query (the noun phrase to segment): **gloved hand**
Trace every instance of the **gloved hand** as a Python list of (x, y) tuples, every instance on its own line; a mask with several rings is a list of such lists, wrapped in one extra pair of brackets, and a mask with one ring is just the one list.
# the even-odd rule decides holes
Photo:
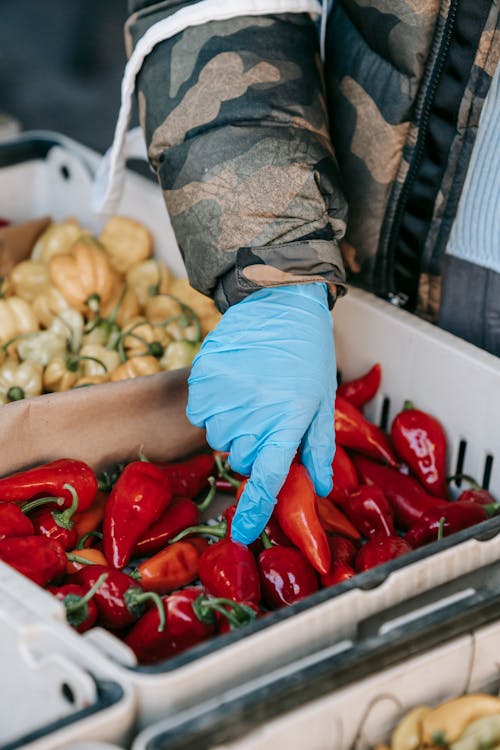
[(302, 461), (308, 470), (318, 494), (325, 497), (332, 488), (332, 462), (334, 454), (334, 402), (336, 386), (336, 369), (331, 316), (328, 308), (326, 285), (320, 283), (260, 289), (228, 309), (215, 329), (206, 338), (193, 364), (190, 377), (187, 416), (194, 425), (206, 428), (207, 440), (214, 450), (229, 451), (229, 464), (233, 470), (250, 478), (240, 499), (232, 526), (232, 539), (248, 544), (255, 540), (266, 525), (297, 449), (301, 445)]

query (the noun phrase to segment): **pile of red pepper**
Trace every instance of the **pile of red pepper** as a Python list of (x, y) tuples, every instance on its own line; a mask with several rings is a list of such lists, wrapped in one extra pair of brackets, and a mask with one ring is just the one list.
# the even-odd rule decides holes
[[(364, 417), (360, 409), (376, 395), (382, 377), (379, 364), (362, 377), (339, 386), (335, 409), (336, 453), (333, 464), (334, 488), (327, 499), (316, 497), (311, 479), (297, 457), (279, 494), (274, 513), (259, 540), (248, 548), (231, 540), (231, 523), (246, 480), (231, 474), (224, 455), (203, 453), (180, 463), (152, 463), (143, 457), (98, 479), (90, 467), (79, 460), (63, 459), (0, 479), (0, 558), (52, 593), (65, 604), (68, 622), (81, 633), (96, 624), (109, 629), (128, 644), (141, 664), (152, 664), (181, 652), (206, 639), (244, 625), (274, 609), (292, 604), (323, 587), (328, 587), (442, 537), (485, 520), (500, 508), (488, 491), (473, 486), (451, 501), (446, 478), (446, 436), (437, 419), (407, 404), (392, 422), (390, 437)], [(217, 490), (235, 493), (235, 500), (216, 522), (200, 523)]]

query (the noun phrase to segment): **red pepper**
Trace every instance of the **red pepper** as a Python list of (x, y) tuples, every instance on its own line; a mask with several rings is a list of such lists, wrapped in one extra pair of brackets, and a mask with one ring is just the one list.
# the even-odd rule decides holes
[(333, 534), (335, 535), (329, 535), (328, 539), (331, 551), (332, 559), (332, 566), (334, 562), (347, 562), (351, 567), (358, 552), (358, 547), (349, 539), (340, 535)]
[(319, 587), (318, 578), (314, 569), (302, 553), (297, 549), (289, 547), (272, 546), (267, 538), (263, 536), (264, 545), (265, 549), (259, 554), (258, 561), (262, 591), (262, 597), (265, 603), (269, 608), (274, 609), (292, 604), (317, 591)]
[(481, 487), (473, 477), (465, 474), (459, 474), (448, 478), (448, 482), (466, 481), (470, 484), (469, 488), (461, 492), (456, 501), (457, 502), (471, 502), (483, 505), (489, 505), (497, 502), (495, 497), (487, 490)]
[(300, 549), (315, 569), (321, 574), (328, 572), (331, 560), (331, 556), (327, 538), (318, 514), (318, 505), (313, 484), (304, 466), (297, 464), (292, 464), (287, 477), (278, 495), (275, 513), (280, 526), (289, 539)]
[(360, 533), (366, 537), (379, 535), (384, 536), (393, 536), (395, 533), (392, 509), (383, 492), (377, 486), (360, 485), (357, 489), (348, 494), (339, 504)]
[(325, 575), (321, 575), (321, 582), (323, 587), (328, 587), (336, 585), (353, 577), (357, 573), (347, 561), (335, 560), (332, 564), (330, 571)]
[(164, 548), (167, 542), (174, 537), (180, 532), (186, 528), (199, 523), (200, 519), (200, 513), (197, 505), (190, 498), (184, 497), (174, 497), (171, 503), (155, 523), (152, 524), (139, 538), (136, 544), (134, 552), (134, 556), (143, 556), (147, 554), (154, 553)]
[(0, 479), (0, 501), (15, 502), (23, 502), (43, 496), (62, 497), (65, 502), (63, 507), (70, 507), (73, 501), (73, 495), (66, 487), (69, 483), (76, 491), (79, 500), (78, 507), (80, 511), (84, 511), (92, 504), (97, 492), (97, 479), (91, 468), (84, 462), (71, 459), (62, 459), (25, 471), (16, 473)]
[(366, 403), (374, 398), (380, 386), (381, 380), (381, 365), (377, 363), (367, 372), (359, 378), (340, 384), (337, 389), (337, 394), (358, 408), (360, 408)]
[(162, 471), (152, 463), (137, 461), (127, 465), (112, 490), (106, 507), (103, 528), (103, 542), (105, 555), (109, 563), (117, 569), (123, 568), (131, 558), (138, 540), (163, 513), (171, 501), (172, 497), (171, 488)]
[(5, 503), (0, 506), (0, 540), (11, 537), (33, 536), (35, 533), (32, 522), (22, 511), (18, 505), (14, 503)]
[(121, 629), (134, 623), (144, 612), (147, 606), (151, 601), (155, 603), (158, 611), (160, 625), (164, 613), (160, 597), (154, 592), (146, 592), (127, 574), (104, 566), (91, 564), (86, 567), (83, 567), (71, 576), (71, 581), (81, 585), (87, 589), (94, 586), (103, 573), (108, 573), (107, 578), (97, 591), (94, 599), (99, 612), (99, 623), (106, 627), (113, 629)]
[(41, 536), (8, 537), (0, 541), (0, 560), (8, 564), (41, 586), (45, 586), (52, 581), (62, 576), (66, 569), (66, 554), (62, 545), (55, 540)]
[[(31, 517), (31, 519), (36, 533), (58, 540), (66, 550), (71, 549), (77, 544), (77, 532), (74, 526), (73, 518), (79, 504), (79, 499), (73, 487), (69, 484), (64, 487), (69, 490), (73, 496), (73, 502), (71, 506), (63, 510), (55, 511), (46, 508), (36, 511)], [(35, 500), (23, 506), (23, 512), (27, 512), (27, 508), (36, 504), (41, 501)]]
[(213, 454), (203, 453), (181, 462), (171, 463), (156, 463), (154, 464), (163, 474), (169, 481), (173, 496), (180, 496), (194, 498), (207, 488), (209, 483), (208, 479), (214, 472), (214, 467), (215, 463)]
[(264, 532), (273, 545), (284, 547), (293, 547), (293, 544), (283, 531), (280, 526), (274, 514), (270, 518), (264, 530)]
[(328, 497), (334, 501), (345, 494), (345, 491), (349, 491), (354, 489), (358, 486), (359, 482), (354, 465), (344, 449), (339, 444), (336, 449), (332, 465), (333, 473), (333, 488)]
[(198, 577), (198, 562), (200, 554), (195, 545), (185, 541), (179, 541), (163, 549), (150, 558), (139, 564), (132, 574), (132, 578), (139, 581), (143, 589), (149, 591), (154, 591), (160, 594), (165, 594), (192, 582)]
[(375, 425), (367, 421), (359, 410), (341, 396), (337, 396), (335, 403), (335, 428), (336, 440), (339, 445), (356, 451), (373, 459), (394, 467), (397, 466), (397, 461), (388, 439), (381, 429)]
[(495, 505), (490, 506), (467, 502), (459, 502), (448, 503), (447, 508), (427, 511), (413, 527), (405, 534), (405, 539), (414, 549), (434, 541), (441, 537), (450, 535), (463, 529), (468, 528), (488, 519), (499, 506)]
[(355, 563), (356, 571), (361, 572), (369, 569), (405, 554), (411, 551), (412, 549), (408, 542), (404, 539), (398, 536), (390, 537), (373, 537), (366, 542), (361, 548), (356, 558)]
[(446, 459), (447, 443), (444, 429), (438, 420), (425, 412), (415, 409), (410, 402), (405, 402), (403, 410), (394, 418), (391, 429), (391, 434), (394, 447), (399, 457), (407, 463), (429, 494), (436, 497), (443, 498), (447, 497), (448, 491), (446, 477)]
[(354, 456), (353, 460), (362, 481), (369, 485), (375, 485), (381, 489), (392, 507), (396, 524), (403, 529), (407, 529), (414, 525), (425, 512), (434, 508), (446, 508), (449, 503), (445, 500), (440, 500), (428, 494), (415, 479), (392, 469), (373, 462), (361, 456)]
[(98, 616), (98, 609), (93, 599), (94, 594), (106, 579), (108, 573), (103, 573), (93, 586), (87, 591), (83, 587), (76, 584), (68, 584), (58, 587), (50, 587), (46, 589), (65, 605), (66, 612), (66, 619), (68, 623), (80, 633), (86, 632), (96, 623)]
[[(218, 625), (217, 630), (218, 634), (225, 634), (241, 627), (264, 615), (264, 611), (260, 609), (258, 605), (253, 602), (240, 602), (236, 604), (243, 609), (240, 611), (234, 609), (235, 602), (230, 600), (226, 605), (223, 599), (219, 599), (221, 606), (225, 613), (217, 612), (216, 617)], [(231, 615), (228, 617), (228, 611)]]
[(318, 513), (322, 527), (328, 532), (340, 533), (353, 539), (359, 539), (361, 535), (358, 530), (345, 515), (334, 505), (330, 499), (318, 497), (317, 500)]
[(211, 594), (217, 597), (225, 597), (240, 602), (246, 601), (259, 603), (260, 597), (260, 590), (259, 575), (255, 560), (250, 550), (243, 544), (228, 539), (224, 539), (206, 548), (199, 558), (199, 576), (202, 583)]

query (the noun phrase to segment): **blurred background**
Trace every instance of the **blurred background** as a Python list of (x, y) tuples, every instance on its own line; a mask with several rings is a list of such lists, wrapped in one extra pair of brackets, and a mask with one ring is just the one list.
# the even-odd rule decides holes
[(120, 101), (120, 83), (126, 60), (123, 37), (123, 26), (127, 16), (127, 0), (0, 0), (0, 113), (18, 119), (22, 130), (49, 129), (62, 133), (102, 152), (111, 144)]

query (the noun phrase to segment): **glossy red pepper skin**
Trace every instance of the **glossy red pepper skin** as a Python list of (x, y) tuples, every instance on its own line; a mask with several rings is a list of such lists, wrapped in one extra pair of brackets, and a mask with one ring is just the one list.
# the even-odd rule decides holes
[(393, 515), (392, 509), (383, 492), (377, 486), (360, 485), (357, 489), (348, 494), (339, 504), (361, 535), (368, 538), (376, 535), (387, 536), (395, 535)]
[(72, 505), (73, 497), (64, 484), (72, 484), (78, 496), (78, 511), (83, 511), (90, 507), (96, 495), (98, 487), (96, 475), (87, 464), (81, 461), (70, 459), (61, 459), (21, 472), (0, 479), (0, 502), (23, 502), (43, 496), (63, 497), (65, 501), (63, 508)]
[(197, 506), (191, 498), (183, 497), (174, 497), (169, 505), (156, 522), (155, 522), (145, 531), (140, 536), (135, 546), (134, 552), (134, 556), (142, 556), (157, 552), (164, 548), (168, 541), (189, 526), (196, 525), (200, 522), (200, 514)]
[(339, 533), (356, 540), (361, 536), (357, 528), (351, 522), (344, 513), (339, 510), (329, 498), (325, 498), (317, 497), (317, 502), (318, 514), (322, 527), (329, 533)]
[(58, 600), (62, 601), (66, 608), (66, 618), (69, 624), (73, 627), (80, 633), (84, 633), (95, 625), (98, 617), (98, 609), (96, 603), (91, 599), (75, 611), (75, 604), (84, 597), (87, 592), (83, 587), (76, 584), (66, 584), (59, 587), (48, 587), (48, 591), (54, 595)]
[(355, 560), (355, 568), (357, 572), (362, 572), (401, 556), (410, 552), (412, 548), (405, 539), (397, 536), (391, 537), (374, 537), (368, 540), (361, 548)]
[(456, 501), (448, 504), (447, 508), (434, 510), (426, 512), (414, 526), (405, 534), (405, 539), (414, 549), (437, 540), (442, 517), (445, 521), (442, 525), (442, 535), (447, 536), (466, 528), (473, 526), (486, 520), (489, 516), (480, 504)]
[(33, 536), (35, 533), (33, 525), (31, 521), (21, 510), (17, 504), (13, 503), (0, 504), (0, 540), (11, 537)]
[[(223, 616), (218, 614), (217, 619), (217, 631), (219, 634), (223, 634), (231, 632), (235, 629), (227, 618)], [(253, 602), (241, 602), (241, 604), (253, 611), (255, 614), (255, 619), (264, 616), (266, 614), (258, 605)]]
[(274, 546), (261, 552), (258, 558), (258, 564), (260, 575), (263, 602), (270, 608), (274, 609), (290, 605), (317, 591), (319, 587), (318, 577), (313, 567), (299, 550), (292, 547), (284, 547)]
[(159, 633), (159, 614), (156, 608), (148, 610), (138, 621), (123, 640), (136, 655), (139, 664), (146, 665), (154, 664), (180, 653), (210, 637), (216, 630), (215, 617), (212, 623), (202, 622), (197, 616), (192, 604), (200, 597), (204, 595), (203, 589), (196, 587), (192, 587), (173, 593), (162, 599), (165, 608), (166, 618), (166, 625), (163, 631)]
[(121, 629), (131, 625), (143, 614), (146, 608), (145, 592), (130, 576), (120, 571), (114, 570), (105, 566), (92, 564), (82, 568), (68, 578), (69, 582), (79, 584), (87, 590), (94, 585), (103, 573), (108, 573), (108, 577), (96, 592), (94, 598), (99, 614), (99, 624), (112, 629)]
[(321, 576), (321, 582), (323, 587), (329, 587), (350, 579), (356, 575), (356, 573), (352, 566), (346, 561), (337, 560), (332, 563), (330, 571), (325, 575)]
[(352, 566), (358, 551), (358, 547), (349, 539), (340, 535), (334, 534), (328, 536), (328, 539), (331, 551), (332, 561), (332, 566), (334, 562), (344, 562)]
[(394, 418), (391, 428), (391, 434), (394, 447), (399, 457), (405, 461), (427, 491), (432, 496), (440, 498), (447, 498), (448, 490), (446, 478), (446, 458), (447, 444), (445, 432), (439, 421), (432, 416), (418, 409), (409, 408), (403, 410)]
[(363, 482), (369, 485), (375, 485), (380, 488), (392, 507), (396, 526), (406, 530), (413, 526), (426, 511), (436, 508), (446, 508), (449, 503), (445, 500), (441, 500), (428, 494), (416, 479), (371, 461), (362, 456), (353, 456), (353, 462)]
[(344, 398), (359, 409), (366, 403), (374, 398), (380, 386), (382, 373), (381, 365), (377, 363), (370, 370), (360, 377), (340, 384), (337, 389), (337, 394)]
[(261, 596), (259, 574), (255, 560), (250, 550), (243, 544), (228, 539), (224, 539), (206, 548), (199, 558), (199, 576), (202, 583), (209, 593), (217, 597), (224, 597), (239, 602), (248, 601), (258, 603)]
[(381, 429), (368, 421), (358, 409), (341, 396), (337, 396), (335, 403), (335, 432), (337, 444), (356, 451), (373, 459), (393, 467), (397, 467), (397, 460), (388, 439)]
[(31, 516), (31, 519), (36, 533), (56, 540), (63, 546), (65, 550), (71, 550), (77, 545), (77, 531), (75, 527), (61, 526), (56, 522), (57, 512), (54, 513), (46, 509), (38, 511)]
[(21, 573), (41, 586), (45, 586), (49, 583), (60, 578), (65, 573), (67, 560), (65, 550), (61, 544), (55, 540), (41, 536), (8, 537), (0, 541), (0, 560), (10, 565)]
[(105, 511), (103, 526), (103, 543), (105, 556), (111, 566), (118, 569), (123, 568), (131, 558), (139, 538), (158, 520), (172, 500), (171, 488), (162, 471), (152, 463), (137, 461), (127, 465), (112, 489)]
[(138, 565), (133, 575), (134, 579), (139, 581), (143, 590), (154, 591), (160, 594), (165, 594), (193, 582), (198, 577), (198, 564), (200, 553), (197, 549), (194, 539), (190, 541), (179, 541), (165, 548)]
[(337, 497), (341, 497), (348, 491), (355, 489), (359, 483), (358, 477), (353, 463), (342, 446), (337, 445), (332, 465), (333, 475), (333, 488), (328, 497), (335, 501)]
[(457, 498), (456, 502), (469, 502), (481, 505), (489, 505), (497, 502), (493, 495), (489, 491), (482, 488), (470, 488), (463, 491)]
[(287, 477), (278, 495), (276, 507), (274, 512), (280, 526), (286, 535), (302, 552), (309, 561), (315, 570), (321, 574), (328, 572), (331, 561), (331, 554), (325, 531), (320, 520), (314, 486), (304, 466), (299, 464), (292, 464)]
[(293, 544), (281, 528), (274, 514), (270, 518), (264, 530), (271, 543), (274, 545), (285, 547), (293, 547)]
[(169, 481), (173, 496), (178, 496), (194, 498), (208, 487), (208, 478), (214, 474), (214, 470), (215, 464), (213, 455), (208, 453), (201, 453), (181, 462), (161, 463), (154, 464), (163, 474)]

